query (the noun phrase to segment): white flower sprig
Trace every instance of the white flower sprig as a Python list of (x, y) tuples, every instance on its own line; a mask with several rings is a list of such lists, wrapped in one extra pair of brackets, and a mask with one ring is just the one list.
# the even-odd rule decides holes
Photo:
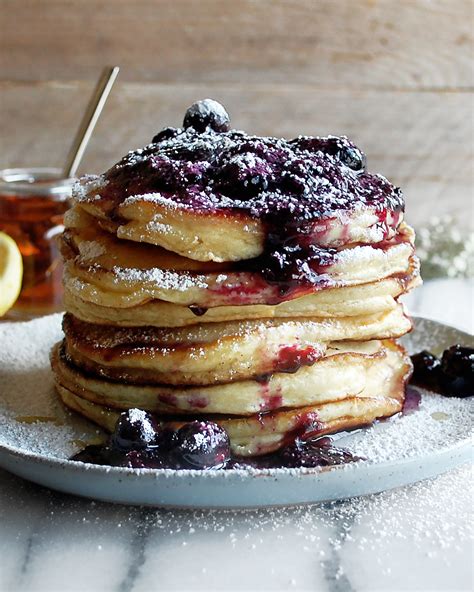
[(416, 229), (416, 243), (417, 253), (420, 259), (422, 276), (426, 279), (438, 277), (448, 277), (452, 278), (467, 277), (474, 278), (474, 233), (459, 229), (455, 219), (451, 217), (441, 219), (434, 216), (427, 225)]

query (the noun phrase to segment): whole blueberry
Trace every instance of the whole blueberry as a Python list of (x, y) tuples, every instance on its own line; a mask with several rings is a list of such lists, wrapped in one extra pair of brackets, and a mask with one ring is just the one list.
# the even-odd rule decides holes
[(244, 196), (254, 196), (268, 189), (268, 181), (266, 177), (262, 175), (258, 174), (253, 174), (245, 178), (242, 183), (242, 187), (244, 191)]
[(299, 195), (305, 193), (307, 189), (305, 178), (288, 171), (282, 173), (281, 181), (282, 187), (285, 191)]
[(441, 363), (443, 371), (447, 374), (452, 376), (461, 375), (469, 375), (474, 373), (474, 349), (469, 347), (463, 346), (456, 344), (447, 349), (443, 353)]
[(111, 446), (116, 449), (127, 450), (133, 449), (140, 450), (155, 445), (159, 428), (158, 423), (150, 413), (140, 409), (132, 408), (125, 412), (121, 413), (111, 437)]
[(230, 128), (230, 118), (224, 107), (216, 101), (211, 99), (205, 99), (195, 103), (188, 108), (185, 115), (183, 123), (184, 128), (194, 128), (197, 132), (201, 133), (207, 130), (212, 130), (216, 132), (227, 132)]
[(271, 169), (269, 164), (265, 160), (250, 153), (245, 153), (236, 155), (223, 165), (217, 172), (217, 184), (225, 194), (236, 199), (244, 201), (253, 198), (263, 191), (267, 190), (269, 186), (269, 179), (271, 176)]
[(336, 157), (345, 165), (355, 171), (359, 172), (365, 170), (366, 166), (366, 156), (360, 149), (344, 136), (340, 137), (335, 136), (321, 137), (315, 137), (301, 136), (291, 141), (291, 144), (295, 145), (300, 150), (315, 152), (321, 152)]
[(177, 468), (194, 469), (219, 468), (224, 466), (230, 458), (230, 445), (229, 438), (226, 431), (216, 423), (200, 421), (194, 421), (184, 425), (177, 431), (173, 451)]
[(165, 140), (171, 139), (175, 137), (179, 134), (181, 130), (176, 128), (170, 127), (166, 127), (163, 129), (154, 136), (152, 140), (152, 143), (158, 143)]
[(364, 153), (354, 146), (344, 146), (341, 150), (339, 155), (341, 162), (351, 169), (355, 171), (361, 171), (365, 169), (366, 165), (366, 157)]
[(441, 363), (439, 359), (431, 353), (425, 350), (424, 350), (410, 357), (413, 364), (413, 373), (411, 381), (415, 384), (417, 384), (435, 389), (439, 389), (439, 382), (441, 374)]
[(441, 363), (442, 375), (442, 383), (444, 394), (461, 397), (465, 397), (474, 395), (474, 349), (456, 344), (444, 351), (442, 357)]

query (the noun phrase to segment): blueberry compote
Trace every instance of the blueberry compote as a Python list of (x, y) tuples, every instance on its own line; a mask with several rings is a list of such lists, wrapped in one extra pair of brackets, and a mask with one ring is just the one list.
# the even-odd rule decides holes
[(222, 215), (249, 216), (262, 222), (266, 232), (263, 256), (251, 262), (245, 262), (244, 266), (260, 273), (267, 282), (278, 285), (282, 295), (302, 286), (324, 285), (327, 279), (326, 269), (333, 263), (336, 249), (327, 247), (324, 238), (335, 230), (331, 225), (337, 220), (339, 245), (345, 244), (353, 213), (369, 209), (375, 214), (384, 240), (393, 237), (402, 217), (404, 201), (401, 191), (380, 175), (367, 173), (365, 155), (346, 137), (317, 137), (301, 136), (292, 140), (270, 137), (251, 136), (241, 131), (231, 130), (227, 112), (218, 102), (207, 99), (191, 106), (186, 113), (182, 128), (167, 127), (157, 134), (149, 146), (131, 152), (104, 174), (106, 184), (97, 192), (110, 206), (109, 215), (119, 217), (117, 208), (124, 199), (143, 195), (177, 204), (192, 211)]
[(241, 469), (250, 468), (260, 469), (271, 468), (306, 468), (323, 467), (340, 465), (363, 460), (363, 458), (355, 455), (346, 449), (334, 446), (331, 437), (319, 437), (303, 440), (297, 437), (278, 452), (274, 453), (252, 458), (232, 458), (227, 468)]
[(120, 415), (113, 433), (104, 445), (90, 445), (74, 456), (72, 460), (96, 464), (136, 468), (207, 469), (303, 467), (331, 466), (361, 460), (344, 449), (332, 446), (332, 440), (326, 436), (303, 441), (297, 434), (281, 451), (250, 459), (239, 459), (231, 455), (229, 438), (225, 430), (214, 422), (206, 421), (192, 421), (175, 430), (163, 426), (150, 414), (140, 409), (130, 409)]
[(411, 381), (412, 383), (440, 393), (445, 396), (460, 397), (468, 397), (474, 395), (474, 348), (464, 346), (456, 344), (445, 350), (440, 359), (427, 351), (423, 351), (411, 357), (414, 369)]
[(130, 409), (120, 415), (113, 433), (105, 444), (89, 446), (74, 456), (73, 460), (98, 464), (136, 468), (213, 469), (224, 467), (230, 459), (230, 448), (228, 436), (224, 429), (212, 422), (195, 421), (185, 424), (177, 430), (162, 427), (150, 413), (137, 409)]

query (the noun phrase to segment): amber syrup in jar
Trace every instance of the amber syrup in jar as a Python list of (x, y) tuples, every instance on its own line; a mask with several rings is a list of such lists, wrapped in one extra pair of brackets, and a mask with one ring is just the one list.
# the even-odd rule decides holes
[(23, 280), (20, 295), (14, 306), (4, 318), (23, 320), (62, 310), (62, 264), (56, 237), (63, 231), (63, 215), (69, 207), (73, 179), (63, 179), (59, 169), (39, 168), (29, 169), (6, 169), (0, 172), (0, 230), (12, 237), (19, 247), (23, 261)]

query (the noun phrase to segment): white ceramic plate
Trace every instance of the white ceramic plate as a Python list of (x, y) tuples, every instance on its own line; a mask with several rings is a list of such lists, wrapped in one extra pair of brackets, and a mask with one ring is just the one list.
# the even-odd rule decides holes
[[(48, 360), (48, 352), (53, 343), (61, 338), (60, 315), (55, 315), (26, 323), (0, 325), (0, 466), (24, 478), (60, 491), (102, 500), (132, 504), (181, 507), (215, 507), (228, 508), (299, 504), (339, 499), (378, 492), (438, 475), (468, 461), (472, 454), (473, 399), (446, 398), (423, 392), (420, 408), (412, 413), (378, 423), (370, 428), (346, 435), (337, 442), (369, 460), (343, 466), (321, 469), (290, 469), (212, 472), (114, 468), (80, 463), (66, 460), (84, 444), (97, 436), (97, 429), (83, 419), (64, 410), (54, 394)], [(451, 327), (427, 319), (416, 318), (414, 331), (403, 339), (411, 354), (424, 348), (437, 352), (454, 343), (473, 344), (472, 336)]]

